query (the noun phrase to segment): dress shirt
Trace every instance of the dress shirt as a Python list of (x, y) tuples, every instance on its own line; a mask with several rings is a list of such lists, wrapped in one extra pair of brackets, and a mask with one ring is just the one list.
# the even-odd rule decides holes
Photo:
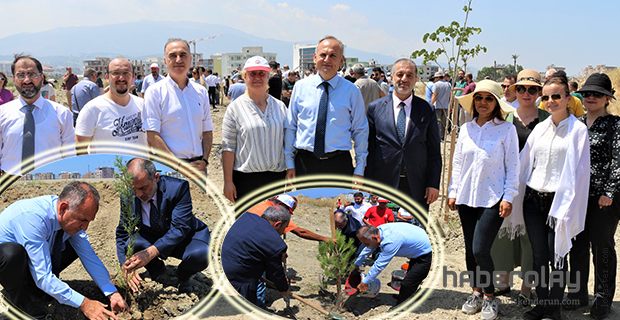
[(235, 83), (229, 87), (227, 95), (228, 95), (231, 101), (232, 102), (245, 93), (246, 89), (246, 87), (245, 83)]
[(155, 192), (153, 196), (149, 200), (145, 202), (145, 201), (140, 200), (142, 210), (141, 212), (142, 220), (142, 224), (145, 225), (150, 228), (151, 227), (150, 222), (150, 212), (151, 206), (150, 201), (152, 200), (155, 205), (157, 204), (157, 192)]
[(453, 168), (448, 198), (456, 198), (456, 204), (462, 204), (472, 207), (490, 208), (501, 199), (512, 203), (518, 192), (519, 170), (519, 155), (518, 140), (515, 127), (511, 123), (494, 119), (487, 122), (481, 127), (476, 123), (477, 117), (461, 126), (453, 160)]
[[(75, 155), (74, 144), (75, 138), (72, 113), (64, 106), (40, 97), (34, 103), (33, 115), (35, 122), (35, 169), (51, 161), (56, 160), (60, 157), (67, 157)], [(22, 159), (21, 155), (23, 136), (23, 128), (27, 103), (21, 97), (3, 105), (0, 109), (0, 168), (10, 174), (17, 175), (21, 174), (21, 165)], [(49, 152), (44, 154), (45, 150)]]
[[(386, 223), (378, 227), (381, 241), (379, 245), (380, 250), (379, 255), (367, 274), (361, 282), (367, 284), (376, 278), (387, 266), (394, 256), (410, 258), (411, 259), (430, 253), (432, 250), (430, 240), (425, 231), (421, 228), (412, 224), (403, 222)], [(376, 249), (365, 247), (355, 261), (356, 266), (361, 266), (366, 259), (366, 257)]]
[(73, 113), (79, 113), (82, 108), (91, 100), (99, 96), (102, 93), (96, 83), (86, 78), (74, 85), (71, 91), (72, 106), (71, 107)]
[[(51, 252), (55, 235), (61, 228), (57, 218), (57, 207), (58, 196), (48, 195), (14, 202), (0, 214), (0, 243), (17, 243), (24, 247), (28, 255), (29, 261), (28, 265), (36, 286), (54, 298), (60, 303), (79, 308), (84, 299), (83, 295), (72, 289), (64, 282), (59, 279), (52, 273)], [(64, 234), (63, 240), (69, 240), (85, 268), (102, 292), (107, 296), (117, 291), (116, 287), (110, 282), (110, 275), (90, 245), (87, 235), (82, 229), (74, 235)]]
[(208, 87), (216, 87), (219, 81), (218, 82), (218, 77), (212, 74), (205, 78), (205, 82)]
[(451, 91), (451, 87), (449, 83), (440, 79), (439, 81), (435, 82), (432, 88), (432, 94), (438, 95), (437, 96), (434, 107), (437, 109), (448, 109), (449, 105)]
[(147, 88), (158, 82), (162, 80), (164, 78), (160, 75), (158, 73), (156, 78), (151, 74), (150, 74), (145, 77), (142, 83), (141, 93), (145, 93)]
[[(352, 83), (339, 76), (335, 76), (328, 81), (330, 87), (325, 138), (325, 153), (341, 150), (351, 150), (353, 139), (354, 145), (356, 166), (353, 174), (362, 176), (366, 165), (368, 138), (368, 123), (362, 96), (358, 88)], [(298, 81), (294, 87), (287, 115), (287, 119), (285, 135), (285, 153), (286, 165), (289, 170), (294, 168), (295, 149), (301, 149), (313, 152), (314, 148), (315, 131), (320, 99), (324, 89), (322, 84), (324, 80), (317, 74)]]
[(280, 172), (285, 170), (284, 157), (284, 126), (286, 119), (286, 108), (283, 102), (268, 95), (267, 106), (264, 112), (260, 110), (248, 95), (243, 95), (229, 105), (224, 116), (222, 127), (222, 151), (234, 152), (235, 158), (233, 169), (239, 171), (248, 173), (253, 172)]
[(358, 221), (363, 225), (363, 218), (366, 212), (372, 205), (367, 202), (363, 202), (360, 204), (354, 203), (344, 208), (344, 212), (348, 214), (350, 214), (350, 216)]
[(560, 122), (557, 126), (552, 122), (542, 134), (533, 147), (534, 156), (533, 161), (534, 167), (527, 184), (532, 189), (543, 192), (555, 192), (558, 188), (563, 166), (566, 156), (569, 143), (567, 135), (568, 125), (568, 118)]
[(405, 125), (405, 137), (407, 133), (407, 129), (410, 123), (411, 107), (413, 96), (413, 94), (408, 97), (408, 98), (404, 100), (400, 100), (395, 94), (392, 94), (393, 101), (394, 119), (395, 127), (397, 127), (398, 123), (398, 116), (400, 112), (400, 108), (402, 108), (398, 105), (402, 102), (405, 103), (406, 124)]
[(213, 127), (207, 92), (203, 86), (188, 81), (186, 86), (182, 91), (172, 78), (168, 76), (164, 80), (153, 85), (151, 89), (145, 94), (145, 130), (158, 132), (168, 147), (176, 157), (186, 159), (203, 156), (202, 137), (203, 132), (211, 132)]

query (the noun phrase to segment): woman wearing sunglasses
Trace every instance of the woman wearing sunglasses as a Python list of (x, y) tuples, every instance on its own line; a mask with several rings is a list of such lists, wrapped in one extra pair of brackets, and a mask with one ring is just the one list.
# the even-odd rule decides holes
[(0, 105), (1, 105), (8, 102), (13, 100), (15, 98), (14, 97), (11, 91), (5, 88), (8, 81), (8, 79), (4, 73), (0, 72)]
[(578, 235), (573, 243), (570, 254), (570, 263), (571, 283), (577, 282), (580, 289), (578, 293), (569, 293), (566, 306), (576, 307), (588, 305), (588, 283), (590, 260), (589, 246), (592, 245), (593, 262), (595, 270), (594, 300), (589, 313), (596, 319), (603, 319), (608, 316), (615, 292), (617, 260), (614, 238), (620, 217), (620, 139), (620, 117), (608, 113), (607, 108), (614, 93), (610, 79), (606, 74), (594, 73), (587, 79), (582, 89), (578, 91), (584, 98), (583, 102), (588, 112), (581, 120), (587, 125), (589, 134), (591, 163), (591, 173), (588, 203), (585, 226), (585, 230)]
[(284, 145), (284, 125), (286, 118), (286, 108), (283, 102), (274, 98), (267, 93), (270, 67), (266, 59), (259, 56), (253, 56), (246, 61), (242, 74), (247, 89), (245, 94), (236, 99), (228, 106), (223, 119), (222, 130), (222, 156), (224, 179), (224, 195), (232, 202), (265, 185), (285, 178)]
[(565, 258), (571, 247), (571, 239), (584, 229), (590, 176), (590, 154), (587, 127), (567, 111), (570, 94), (567, 78), (554, 76), (546, 81), (542, 89), (541, 101), (546, 103), (550, 116), (536, 126), (529, 136), (520, 156), (520, 192), (514, 203), (513, 215), (518, 218), (522, 215), (531, 244), (533, 255), (533, 272), (538, 280), (536, 284), (537, 303), (534, 308), (526, 312), (522, 317), (527, 320), (550, 319), (561, 319), (561, 305), (568, 276)]
[(453, 168), (449, 190), (448, 205), (452, 211), (458, 209), (465, 242), (466, 264), (472, 282), (473, 293), (462, 306), (462, 311), (467, 314), (473, 314), (481, 311), (481, 319), (497, 319), (499, 302), (495, 297), (492, 276), (494, 269), (490, 251), (494, 240), (505, 218), (511, 214), (513, 198), (517, 195), (519, 162), (517, 133), (514, 126), (504, 120), (504, 113), (511, 112), (515, 109), (499, 98), (502, 92), (500, 85), (492, 80), (483, 80), (477, 83), (474, 92), (457, 98), (462, 107), (473, 116), (473, 120), (462, 125), (460, 129), (453, 160)]

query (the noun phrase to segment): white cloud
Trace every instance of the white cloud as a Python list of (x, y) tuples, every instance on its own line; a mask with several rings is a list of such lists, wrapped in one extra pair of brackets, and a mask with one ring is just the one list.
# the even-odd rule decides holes
[(285, 2), (279, 2), (281, 3), (277, 3), (277, 6), (281, 8), (288, 8), (289, 6), (289, 4)]
[(350, 6), (345, 4), (339, 3), (332, 6), (331, 9), (335, 11), (348, 11), (350, 10)]

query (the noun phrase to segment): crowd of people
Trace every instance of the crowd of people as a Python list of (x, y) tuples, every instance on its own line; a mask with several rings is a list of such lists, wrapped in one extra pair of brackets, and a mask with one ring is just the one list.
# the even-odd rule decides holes
[[(176, 169), (184, 162), (206, 175), (213, 138), (212, 112), (222, 103), (222, 87), (230, 100), (222, 121), (223, 195), (233, 203), (264, 185), (313, 174), (349, 175), (359, 188), (363, 177), (398, 189), (425, 208), (418, 219), (407, 212), (390, 212), (381, 202), (369, 208), (358, 200), (337, 214), (336, 225), (343, 227), (359, 225), (354, 237), (367, 248), (359, 251), (365, 255), (380, 247), (378, 257), (359, 290), (363, 291), (394, 255), (412, 259), (399, 303), (408, 298), (426, 275), (431, 262), (431, 246), (421, 245), (430, 205), (438, 199), (443, 162), (439, 147), (447, 127), (451, 96), (456, 96), (461, 114), (449, 185), (448, 206), (459, 213), (465, 244), (465, 260), (472, 282), (472, 293), (461, 309), (468, 314), (481, 313), (482, 320), (498, 318), (499, 303), (495, 296), (510, 291), (506, 275), (520, 264), (525, 282), (520, 293), (536, 305), (523, 316), (527, 319), (561, 319), (561, 309), (588, 306), (589, 249), (593, 254), (595, 285), (591, 313), (597, 319), (608, 317), (615, 290), (616, 256), (614, 238), (620, 213), (616, 198), (620, 191), (620, 118), (606, 111), (615, 94), (608, 75), (593, 73), (576, 91), (564, 72), (550, 71), (543, 80), (537, 70), (525, 69), (515, 76), (507, 76), (501, 84), (491, 80), (473, 81), (473, 76), (460, 71), (453, 87), (447, 74), (435, 72), (424, 98), (414, 95), (419, 70), (409, 58), (396, 59), (389, 71), (355, 64), (346, 75), (341, 71), (345, 61), (343, 43), (331, 35), (317, 41), (313, 72), (300, 73), (258, 56), (248, 58), (241, 71), (222, 80), (209, 69), (193, 68), (189, 42), (174, 37), (164, 45), (164, 59), (169, 74), (160, 76), (158, 64), (150, 65), (151, 75), (135, 80), (130, 61), (119, 57), (108, 64), (106, 90), (97, 85), (99, 76), (88, 68), (80, 82), (69, 67), (63, 79), (69, 107), (44, 98), (42, 64), (34, 57), (17, 54), (11, 68), (18, 99), (5, 89), (6, 75), (0, 74), (2, 105), (0, 109), (0, 175), (17, 177), (43, 164), (40, 154), (57, 152), (60, 157), (96, 152), (96, 142), (141, 146), (176, 160)], [(264, 275), (281, 291), (287, 290), (280, 272), (249, 270), (240, 261), (244, 255), (257, 256), (238, 246), (262, 241), (270, 245), (263, 257), (275, 260), (286, 252), (286, 245), (275, 240), (289, 227), (293, 206), (277, 209), (290, 201), (276, 201), (262, 209), (262, 219), (244, 213), (225, 240), (224, 268), (235, 288), (251, 301), (260, 301), (259, 283)], [(154, 257), (195, 255), (193, 243), (186, 253), (163, 247), (152, 235), (145, 235), (143, 253), (126, 261), (131, 269), (148, 265), (156, 277), (162, 264), (152, 265)], [(564, 298), (567, 281), (552, 282), (548, 275), (560, 274), (578, 285)], [(297, 226), (290, 231), (313, 240), (329, 240)], [(149, 196), (137, 196), (136, 209), (147, 216)], [(165, 179), (147, 171), (146, 180), (166, 186)], [(199, 235), (206, 226), (188, 220)], [(208, 231), (195, 240), (208, 246)], [(179, 275), (182, 280), (196, 270), (189, 267)], [(2, 242), (15, 242), (7, 230)], [(260, 237), (250, 237), (258, 230), (270, 230)], [(500, 274), (496, 288), (493, 274)], [(535, 287), (536, 300), (529, 287)]]

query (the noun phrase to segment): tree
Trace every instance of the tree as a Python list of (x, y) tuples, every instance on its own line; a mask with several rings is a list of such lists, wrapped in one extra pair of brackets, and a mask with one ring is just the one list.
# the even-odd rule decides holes
[[(456, 21), (452, 21), (449, 25), (438, 27), (434, 32), (426, 33), (423, 37), (423, 43), (432, 42), (437, 44), (438, 48), (430, 51), (426, 49), (415, 50), (411, 55), (412, 59), (422, 57), (424, 65), (433, 61), (441, 68), (441, 64), (437, 61), (441, 58), (447, 59), (449, 74), (455, 75), (462, 61), (464, 66), (469, 61), (480, 53), (486, 53), (486, 47), (480, 45), (470, 46), (470, 38), (482, 32), (481, 28), (468, 26), (468, 22), (469, 14), (472, 10), (471, 4), (473, 0), (467, 0), (465, 5), (462, 9), (465, 13), (463, 25)], [(450, 144), (444, 144), (443, 150), (443, 154), (449, 154), (445, 161), (448, 161), (448, 170), (443, 171), (442, 178), (443, 183), (441, 189), (442, 208), (447, 212), (447, 185), (445, 181), (448, 181), (451, 174), (452, 166), (452, 159), (454, 151), (458, 126), (459, 108), (455, 102), (454, 95), (451, 95), (448, 113), (448, 120), (449, 124), (444, 129), (444, 138), (450, 134)], [(455, 77), (452, 77), (452, 87), (454, 87)]]
[(516, 72), (517, 73), (524, 68), (518, 64), (516, 67), (517, 72), (513, 71), (516, 69), (511, 65), (509, 66), (505, 66), (504, 68), (484, 67), (478, 71), (477, 78), (476, 76), (476, 81), (479, 81), (488, 77), (492, 80), (500, 82), (502, 81), (504, 77), (513, 74), (516, 76)]
[(319, 243), (317, 259), (319, 260), (320, 266), (325, 276), (336, 280), (336, 300), (335, 304), (339, 309), (344, 302), (344, 294), (342, 291), (342, 280), (354, 269), (355, 265), (351, 261), (356, 250), (353, 239), (348, 239), (340, 231), (336, 231), (335, 241), (326, 241)]

